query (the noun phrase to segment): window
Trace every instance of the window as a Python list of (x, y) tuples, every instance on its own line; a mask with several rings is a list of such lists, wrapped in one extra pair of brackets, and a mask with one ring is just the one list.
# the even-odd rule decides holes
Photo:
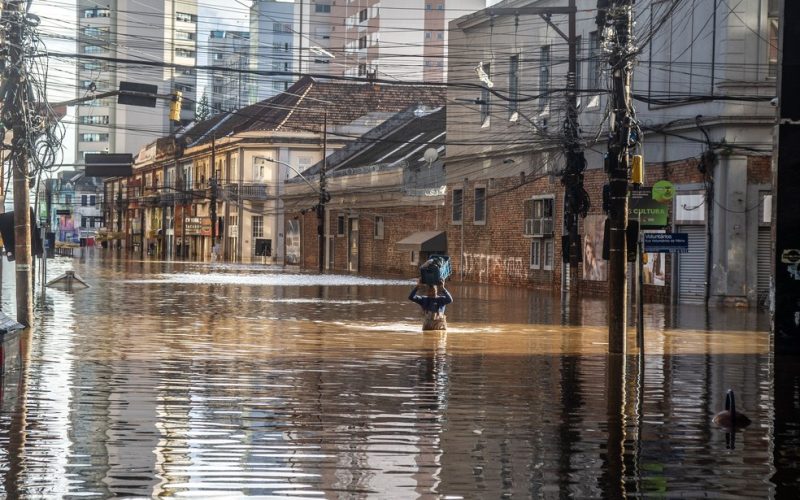
[(88, 196), (86, 195), (81, 195), (81, 206), (88, 206)]
[(768, 77), (777, 77), (778, 61), (778, 51), (779, 11), (778, 0), (768, 0)]
[(374, 233), (374, 239), (384, 239), (384, 218), (380, 216), (375, 216)]
[(432, 33), (429, 31), (428, 30), (425, 34), (425, 38), (427, 39), (431, 39), (432, 37)]
[(543, 240), (544, 247), (543, 262), (543, 269), (548, 270), (552, 270), (554, 261), (554, 242), (553, 238), (548, 238)]
[(367, 46), (367, 37), (365, 36), (361, 36), (358, 41), (358, 48), (361, 49), (366, 48)]
[(345, 232), (345, 219), (344, 215), (339, 215), (337, 218), (337, 236), (344, 236)]
[(432, 4), (428, 3), (426, 5), (426, 10), (432, 10), (433, 7)]
[(175, 55), (178, 57), (183, 57), (194, 58), (195, 56), (195, 51), (182, 48), (176, 48), (175, 51)]
[(195, 34), (191, 32), (181, 31), (176, 31), (175, 34), (175, 38), (179, 40), (190, 40), (190, 41), (195, 39)]
[(587, 89), (592, 90), (596, 90), (600, 88), (600, 77), (601, 73), (600, 64), (600, 39), (597, 31), (589, 32), (589, 47), (587, 75)]
[(104, 68), (103, 64), (99, 62), (85, 62), (81, 64), (81, 69), (87, 71), (103, 70)]
[(539, 111), (544, 110), (549, 102), (549, 94), (548, 96), (550, 80), (550, 46), (543, 46), (540, 50), (540, 60), (539, 83), (539, 87), (538, 92), (540, 96), (539, 101)]
[(179, 21), (191, 23), (196, 23), (197, 17), (196, 19), (196, 15), (187, 13), (177, 12), (176, 13), (176, 20)]
[(81, 217), (80, 227), (82, 228), (86, 228), (87, 227), (86, 225), (88, 218), (86, 217)]
[(94, 45), (85, 45), (84, 48), (84, 53), (89, 54), (93, 54), (100, 53), (104, 52), (105, 49), (103, 47)]
[(257, 216), (253, 215), (251, 223), (252, 227), (252, 238), (262, 238), (264, 235), (264, 220), (263, 216)]
[(328, 4), (319, 3), (315, 4), (315, 12), (318, 13), (330, 13), (331, 11), (331, 5), (329, 4)]
[(363, 22), (367, 20), (368, 18), (368, 9), (364, 9), (359, 12), (359, 22)]
[(410, 251), (410, 264), (413, 265), (418, 265), (419, 261), (419, 256), (418, 252), (414, 251)]
[(463, 189), (453, 189), (452, 215), (452, 222), (458, 224), (462, 223), (463, 211)]
[(175, 84), (175, 90), (183, 92), (192, 92), (194, 91), (194, 87), (190, 85), (182, 84)]
[[(480, 111), (481, 115), (481, 123), (484, 127), (490, 116), (490, 104), (491, 94), (488, 87), (484, 84), (481, 90), (481, 107)], [(491, 79), (491, 64), (484, 64), (483, 68), (488, 78)]]
[(530, 269), (539, 269), (541, 266), (541, 239), (531, 239), (530, 264)]
[(509, 118), (518, 111), (519, 105), (517, 100), (519, 97), (519, 55), (510, 56), (509, 63)]
[(554, 200), (551, 196), (546, 198), (537, 198), (525, 200), (524, 205), (524, 213), (525, 217), (524, 228), (524, 235), (529, 236), (551, 236), (553, 233), (553, 214)]
[(360, 63), (358, 66), (358, 76), (362, 76), (366, 75), (367, 71), (367, 67), (366, 63)]
[(80, 135), (80, 142), (107, 142), (110, 134), (92, 133), (84, 133)]
[(439, 31), (438, 33), (437, 31), (437, 39), (439, 40), (443, 40), (444, 38), (444, 32)]
[(109, 28), (89, 27), (85, 27), (82, 29), (83, 35), (90, 37), (98, 37), (104, 35), (109, 35)]
[(92, 206), (96, 206), (96, 195), (90, 195), (89, 198), (89, 205)]
[(71, 204), (72, 202), (72, 196), (68, 194), (64, 195), (64, 203), (67, 204)]
[(83, 18), (103, 18), (110, 17), (110, 9), (102, 8), (94, 8), (92, 9), (87, 9), (83, 11), (84, 15)]
[(474, 191), (474, 223), (486, 223), (486, 187), (476, 187)]
[(78, 119), (80, 124), (91, 125), (107, 125), (109, 122), (109, 115), (98, 115), (96, 116), (82, 116)]

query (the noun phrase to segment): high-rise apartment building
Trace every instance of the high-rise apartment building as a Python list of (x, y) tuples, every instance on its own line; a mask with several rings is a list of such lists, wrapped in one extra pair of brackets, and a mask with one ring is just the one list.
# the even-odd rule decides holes
[(297, 54), (296, 50), (295, 3), (270, 0), (254, 0), (250, 10), (250, 69), (256, 71), (277, 72), (266, 76), (254, 77), (253, 83), (250, 87), (250, 104), (273, 96), (287, 89), (298, 77), (294, 76)]
[[(324, 73), (358, 77), (372, 76), (379, 78), (409, 80), (446, 81), (447, 62), (447, 26), (450, 21), (485, 7), (486, 0), (353, 0), (337, 2), (333, 0), (309, 0), (302, 26), (304, 68), (313, 73)], [(328, 58), (319, 48), (334, 56)]]
[(208, 39), (209, 65), (220, 69), (211, 69), (210, 74), (210, 93), (207, 87), (210, 110), (211, 115), (226, 111), (231, 111), (248, 105), (248, 93), (249, 83), (256, 80), (248, 75), (250, 42), (250, 33), (245, 31), (228, 31), (212, 30)]
[[(102, 56), (127, 60), (136, 59), (167, 64), (152, 66), (137, 65), (126, 62), (108, 62), (103, 60), (79, 59), (77, 74), (79, 97), (118, 89), (121, 81), (156, 84), (160, 95), (181, 91), (183, 95), (182, 121), (188, 122), (194, 118), (197, 80), (196, 70), (197, 46), (197, 0), (104, 0), (102, 7), (95, 0), (77, 0), (78, 50), (81, 54)], [(170, 133), (169, 100), (159, 98), (155, 108), (119, 105), (116, 98), (106, 98), (83, 103), (77, 110), (76, 142), (77, 160), (82, 163), (85, 154), (93, 152), (137, 153), (145, 144)]]

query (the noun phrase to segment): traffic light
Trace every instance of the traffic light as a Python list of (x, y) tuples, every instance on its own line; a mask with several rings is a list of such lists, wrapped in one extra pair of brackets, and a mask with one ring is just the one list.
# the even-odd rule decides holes
[(171, 121), (176, 122), (180, 122), (180, 118), (182, 103), (182, 91), (175, 91), (172, 96), (172, 99), (170, 103), (170, 113), (169, 117)]

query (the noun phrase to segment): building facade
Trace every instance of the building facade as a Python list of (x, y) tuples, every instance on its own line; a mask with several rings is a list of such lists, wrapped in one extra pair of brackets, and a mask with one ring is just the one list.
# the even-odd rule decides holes
[(180, 133), (160, 139), (141, 149), (134, 165), (133, 177), (106, 179), (106, 197), (115, 201), (106, 205), (107, 229), (117, 237), (117, 244), (133, 252), (149, 253), (170, 259), (208, 260), (212, 254), (230, 262), (286, 263), (284, 182), (320, 161), (326, 153), (331, 153), (409, 106), (442, 106), (445, 95), (441, 89), (425, 86), (402, 88), (361, 83), (328, 81), (304, 77), (284, 93), (232, 113), (221, 113)]
[[(448, 107), (448, 151), (447, 180), (448, 240), (457, 279), (558, 289), (576, 288), (582, 293), (601, 295), (608, 290), (607, 264), (603, 258), (604, 224), (603, 190), (609, 179), (603, 168), (608, 134), (608, 56), (593, 15), (577, 15), (576, 41), (579, 120), (586, 163), (583, 180), (591, 205), (579, 226), (583, 253), (574, 284), (569, 282), (569, 266), (562, 263), (564, 138), (562, 128), (566, 118), (568, 43), (559, 32), (567, 33), (567, 14), (550, 15), (550, 25), (537, 14), (495, 15), (488, 9), (450, 22), (449, 82), (482, 85), (472, 91), (450, 86), (447, 101), (464, 104)], [(635, 3), (640, 64), (634, 67), (634, 105), (642, 134), (640, 151), (646, 164), (645, 186), (663, 180), (671, 182), (675, 191), (664, 230), (689, 234), (690, 247), (687, 254), (652, 255), (648, 263), (646, 293), (651, 300), (755, 306), (764, 300), (769, 278), (769, 222), (763, 208), (770, 189), (769, 170), (774, 112), (768, 102), (775, 92), (774, 79), (776, 20), (767, 2), (740, 4), (730, 16), (725, 6), (695, 2), (683, 3), (670, 10), (664, 2), (646, 1)], [(492, 8), (547, 7), (549, 2), (508, 0)], [(596, 10), (596, 1), (577, 1), (577, 13)]]
[(269, 76), (261, 76), (251, 81), (249, 103), (255, 103), (273, 96), (288, 89), (298, 78), (292, 73), (296, 72), (298, 60), (295, 3), (270, 0), (255, 0), (250, 9), (250, 69), (255, 71), (278, 72)]
[[(90, 0), (78, 0), (77, 5), (78, 53), (90, 57), (78, 59), (77, 78), (78, 97), (120, 89), (120, 82), (153, 83), (158, 84), (158, 93), (165, 96), (179, 90), (188, 104), (196, 101), (197, 4), (195, 0), (111, 0), (100, 5)], [(169, 134), (171, 125), (169, 121), (169, 101), (158, 99), (155, 109), (117, 104), (115, 97), (94, 100), (78, 105), (76, 113), (76, 142), (77, 160), (82, 163), (85, 153), (135, 153), (144, 145), (156, 138)], [(170, 67), (146, 67), (124, 64), (114, 64), (91, 56), (130, 59), (154, 60), (182, 65), (181, 69)], [(184, 106), (180, 119), (187, 124), (194, 116), (194, 106)]]
[(248, 104), (249, 93), (248, 88), (252, 79), (245, 73), (249, 68), (250, 33), (243, 31), (230, 31), (212, 30), (208, 38), (209, 65), (219, 70), (210, 69), (210, 79), (211, 91), (208, 100), (210, 108), (210, 115), (225, 111), (232, 111)]

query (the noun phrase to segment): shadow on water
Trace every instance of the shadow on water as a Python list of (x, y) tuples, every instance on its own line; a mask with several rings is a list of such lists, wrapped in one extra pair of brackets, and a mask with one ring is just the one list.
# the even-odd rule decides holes
[[(456, 302), (448, 309), (450, 331), (421, 333), (418, 307), (405, 300), (412, 281), (295, 274), (265, 267), (129, 261), (88, 256), (85, 260), (54, 260), (48, 269), (54, 276), (72, 267), (93, 286), (81, 292), (48, 291), (47, 305), (28, 337), (18, 377), (4, 376), (0, 436), (0, 483), (6, 496), (323, 496), (395, 498), (424, 497), (475, 498), (561, 496), (585, 497), (660, 496), (767, 497), (797, 491), (800, 438), (797, 364), (772, 362), (769, 338), (758, 317), (738, 311), (701, 314), (693, 310), (649, 307), (645, 363), (636, 356), (607, 357), (603, 302), (586, 300), (565, 317), (552, 296), (525, 290), (473, 286), (453, 287)], [(735, 388), (739, 407), (754, 423), (736, 434), (736, 446), (710, 421), (723, 406), (726, 389)]]

